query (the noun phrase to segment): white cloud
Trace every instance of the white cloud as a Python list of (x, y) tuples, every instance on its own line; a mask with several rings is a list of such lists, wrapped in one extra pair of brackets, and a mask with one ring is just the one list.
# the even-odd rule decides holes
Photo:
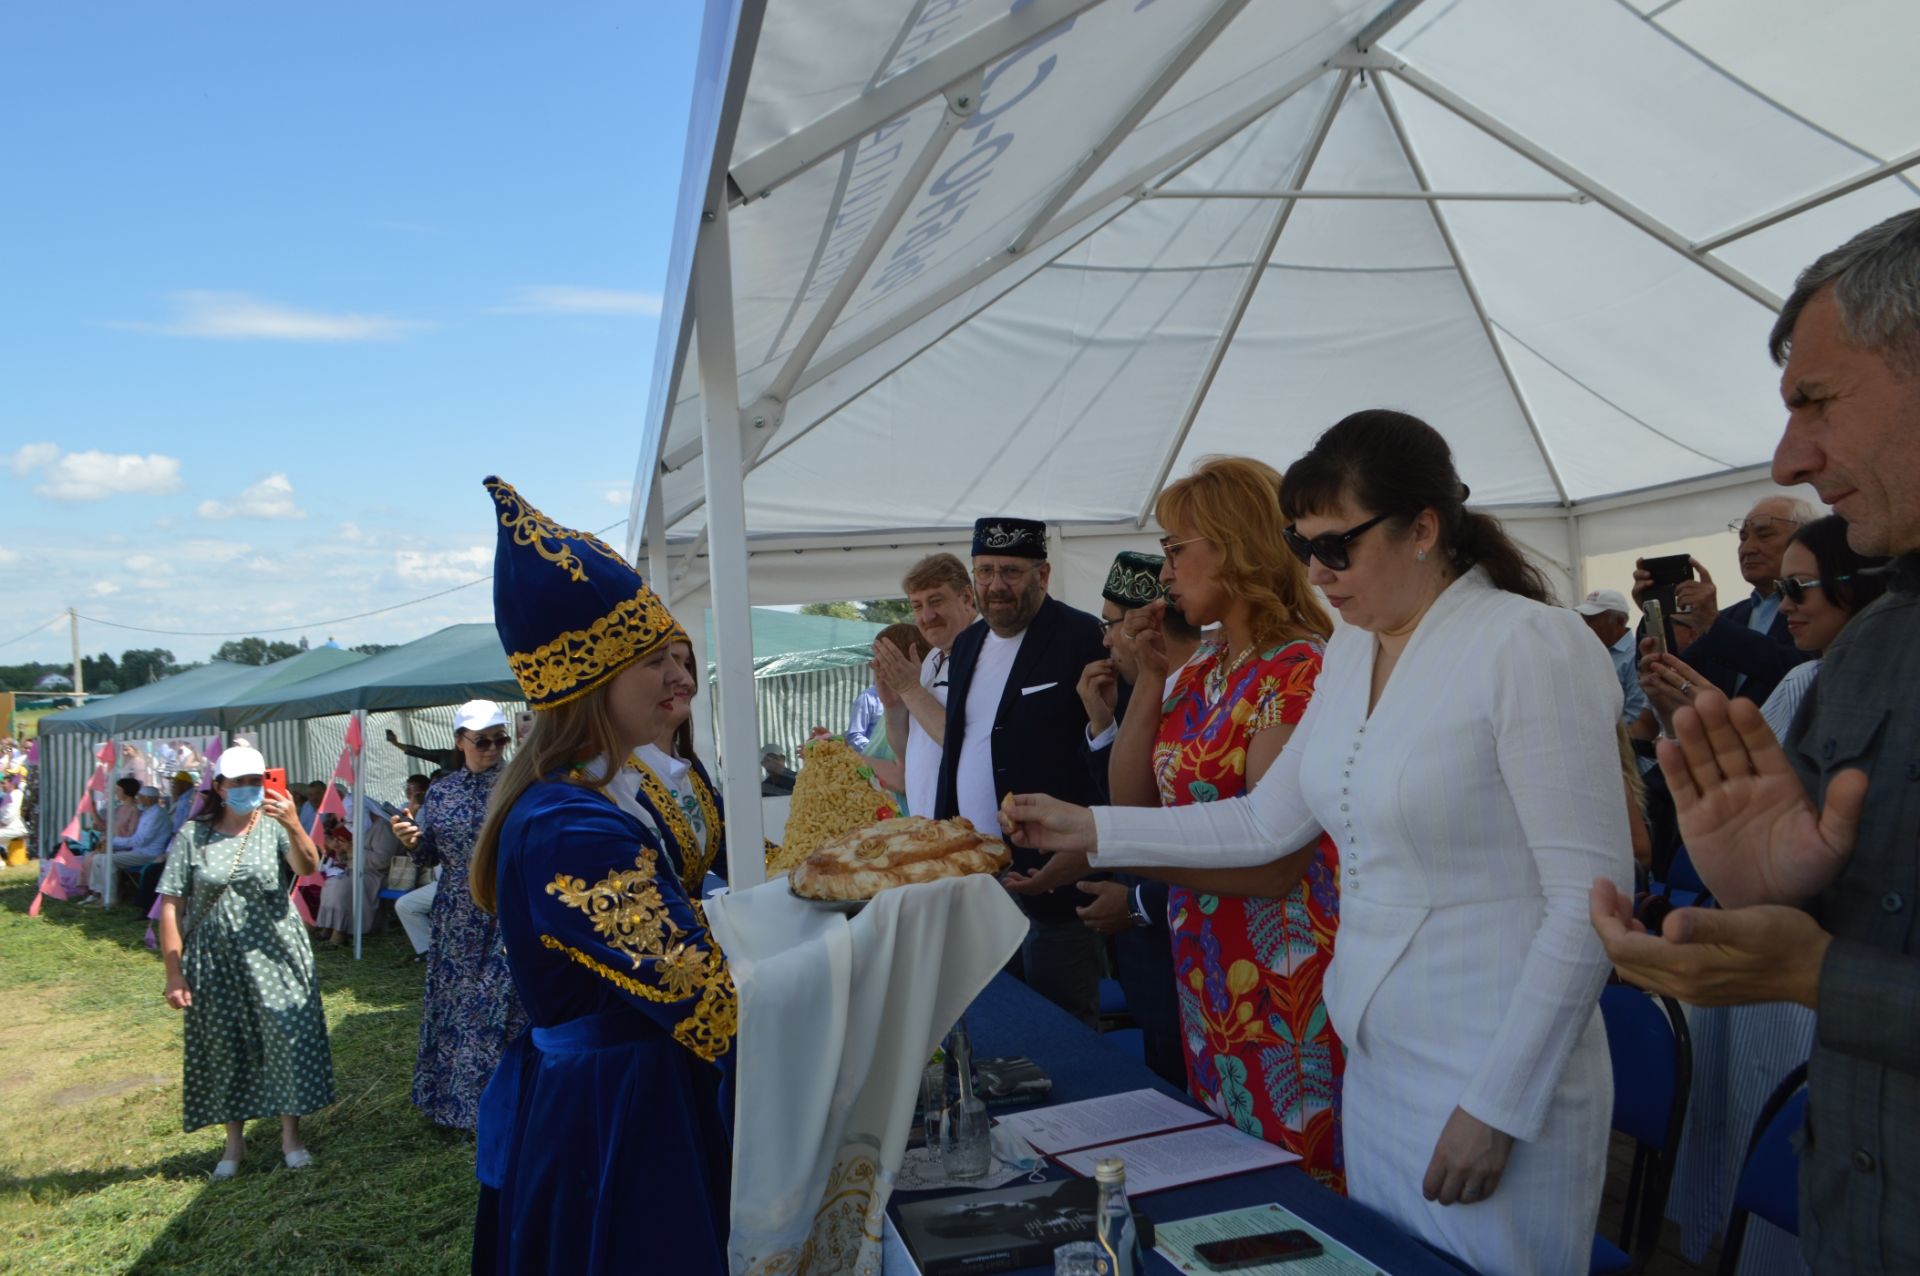
[(149, 554), (142, 553), (133, 555), (126, 559), (124, 565), (129, 571), (144, 575), (171, 574), (173, 566), (170, 560)]
[(114, 454), (95, 451), (63, 453), (57, 445), (45, 443), (23, 445), (9, 460), (16, 476), (41, 471), (43, 480), (34, 491), (51, 499), (69, 501), (92, 501), (115, 495), (171, 493), (181, 487), (179, 459), (161, 455)]
[(208, 499), (197, 506), (200, 517), (211, 520), (224, 520), (234, 518), (283, 519), (304, 519), (308, 514), (296, 506), (293, 486), (285, 473), (273, 473), (245, 489), (231, 502)]
[(305, 342), (348, 342), (393, 340), (429, 325), (385, 315), (315, 311), (258, 299), (242, 293), (192, 291), (173, 294), (175, 317), (163, 323), (131, 322), (115, 326), (179, 337), (225, 340), (269, 340)]
[(407, 550), (397, 551), (394, 558), (394, 570), (401, 579), (412, 584), (462, 584), (486, 575), (491, 571), (494, 554), (493, 547), (477, 546), (468, 549), (436, 552)]
[(19, 552), (4, 546), (0, 546), (0, 565), (14, 565), (22, 561), (22, 557)]
[(121, 592), (121, 585), (111, 580), (101, 580), (93, 583), (88, 590), (93, 597), (107, 597)]
[(625, 509), (631, 505), (633, 491), (631, 485), (622, 484), (609, 487), (603, 491), (603, 498), (607, 504)]
[(658, 293), (568, 285), (545, 285), (518, 289), (511, 304), (497, 308), (498, 313), (542, 313), (546, 314), (659, 316), (663, 300)]

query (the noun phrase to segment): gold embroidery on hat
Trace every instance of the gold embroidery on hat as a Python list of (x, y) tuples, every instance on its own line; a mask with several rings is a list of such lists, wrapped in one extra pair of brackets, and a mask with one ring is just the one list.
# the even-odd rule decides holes
[(573, 540), (584, 543), (606, 557), (624, 566), (628, 566), (623, 557), (595, 536), (586, 532), (562, 527), (531, 505), (509, 484), (497, 480), (488, 485), (500, 509), (500, 524), (511, 531), (516, 544), (534, 549), (540, 556), (565, 570), (575, 582), (586, 583), (587, 577), (584, 565), (567, 542)]
[(584, 629), (565, 632), (527, 653), (508, 653), (509, 664), (531, 706), (548, 709), (586, 694), (636, 659), (649, 655), (683, 633), (657, 595), (645, 588)]

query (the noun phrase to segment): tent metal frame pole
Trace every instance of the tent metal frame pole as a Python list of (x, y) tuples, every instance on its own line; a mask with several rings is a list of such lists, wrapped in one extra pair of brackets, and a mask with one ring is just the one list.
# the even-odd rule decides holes
[(724, 185), (709, 191), (691, 280), (698, 336), (707, 519), (705, 531), (711, 548), (708, 571), (718, 669), (719, 755), (722, 789), (729, 796), (730, 881), (736, 888), (764, 881), (763, 816), (758, 797), (756, 713), (752, 675), (752, 645), (746, 534), (743, 423), (739, 402), (728, 211)]
[[(105, 776), (105, 788), (102, 795), (105, 815), (102, 847), (107, 869), (104, 875), (105, 884), (102, 891), (102, 907), (110, 907), (114, 904), (115, 883), (112, 865), (116, 839), (117, 810), (114, 800), (117, 789), (115, 772), (120, 764), (123, 746), (118, 735), (109, 735), (112, 761), (107, 764)], [(88, 864), (90, 875), (93, 866)]]
[(1389, 33), (1425, 1), (1423, 0), (1394, 0), (1357, 35), (1352, 43), (1354, 50), (1363, 53), (1370, 51), (1379, 40)]
[(663, 497), (657, 475), (650, 485), (644, 515), (644, 536), (647, 559), (647, 577), (650, 585), (670, 612), (672, 605), (673, 583), (666, 537)]
[(1281, 200), (1456, 202), (1531, 202), (1585, 204), (1593, 201), (1580, 192), (1395, 191), (1289, 189), (1273, 191), (1226, 189), (1213, 191), (1154, 189), (1143, 192), (1140, 197), (1145, 200), (1227, 200), (1250, 201)]
[(729, 177), (740, 194), (729, 201), (733, 205), (757, 199), (888, 122), (939, 95), (947, 86), (1012, 54), (1032, 40), (1066, 23), (1102, 0), (1031, 0), (943, 48), (931, 57), (884, 80), (854, 100), (832, 110), (732, 166)]
[(1693, 244), (1692, 251), (1698, 254), (1710, 253), (1728, 244), (1897, 174), (1920, 163), (1920, 149), (1915, 149), (1856, 175), (1839, 181), (1770, 212)]
[(1377, 61), (1376, 69), (1390, 73), (1412, 88), (1569, 185), (1575, 187), (1646, 234), (1776, 314), (1782, 309), (1783, 300), (1764, 286), (1719, 259), (1695, 250), (1692, 241), (1664, 222), (1435, 81), (1397, 57), (1386, 56)]
[[(1145, 528), (1158, 497), (1182, 451), (1282, 235), (1298, 203), (1287, 199), (1276, 212), (1253, 259), (1174, 433), (1165, 450), (1135, 520), (1136, 527)], [(1355, 72), (1346, 70), (1335, 73), (1339, 78), (1321, 112), (1298, 163), (1291, 183), (1297, 186), (1306, 180), (1350, 92)]]
[(1243, 12), (1250, 0), (1221, 0), (1216, 9), (1139, 94), (1068, 177), (1015, 236), (1006, 253), (1019, 256), (1035, 243), (1054, 218), (1120, 147), (1141, 122)]
[[(1507, 355), (1443, 209), (1438, 203), (1428, 203), (1428, 209), (1480, 324), (1486, 339), (1523, 417), (1562, 506), (1571, 505), (1568, 490), (1551, 453), (1525, 391)], [(1376, 77), (1374, 87), (1393, 134), (1417, 182), (1422, 189), (1431, 189), (1431, 183), (1414, 147), (1384, 77)]]
[(368, 756), (368, 716), (364, 707), (352, 710), (352, 720), (360, 743), (358, 749), (351, 752), (354, 779), (352, 788), (353, 802), (349, 832), (353, 840), (354, 850), (351, 869), (352, 913), (354, 932), (353, 957), (357, 962), (362, 956), (364, 862), (370, 825), (366, 812), (366, 760)]
[(1583, 538), (1580, 516), (1569, 505), (1566, 515), (1571, 584), (1573, 601), (1583, 599), (1587, 592), (1587, 579)]
[[(944, 89), (948, 104), (934, 130), (896, 186), (852, 258), (819, 308), (763, 396), (775, 405), (784, 404), (898, 226), (922, 192), (923, 185), (957, 133), (976, 112), (981, 94), (982, 72), (978, 70)], [(761, 447), (768, 434), (766, 423), (759, 425)], [(760, 447), (751, 449), (756, 457)]]

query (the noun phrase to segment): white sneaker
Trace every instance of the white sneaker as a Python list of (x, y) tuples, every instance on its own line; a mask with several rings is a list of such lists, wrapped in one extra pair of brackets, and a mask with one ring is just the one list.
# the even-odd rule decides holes
[(241, 1163), (237, 1160), (222, 1159), (218, 1162), (211, 1178), (216, 1181), (233, 1179), (237, 1174)]
[(284, 1158), (285, 1167), (289, 1170), (299, 1170), (309, 1168), (313, 1164), (311, 1156), (308, 1150), (303, 1147), (294, 1151), (285, 1153)]

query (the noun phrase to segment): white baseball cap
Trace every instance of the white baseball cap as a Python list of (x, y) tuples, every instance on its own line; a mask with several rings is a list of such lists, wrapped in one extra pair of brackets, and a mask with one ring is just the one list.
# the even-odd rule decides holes
[(245, 745), (239, 745), (226, 749), (218, 760), (217, 776), (229, 780), (254, 775), (263, 775), (267, 768), (263, 755), (255, 748)]
[(456, 730), (476, 732), (492, 727), (506, 725), (506, 718), (499, 705), (491, 700), (475, 699), (462, 704), (456, 711), (455, 724)]
[(1594, 616), (1612, 612), (1627, 616), (1631, 615), (1627, 598), (1620, 591), (1608, 589), (1599, 589), (1589, 592), (1583, 601), (1576, 607), (1576, 611), (1583, 616)]

